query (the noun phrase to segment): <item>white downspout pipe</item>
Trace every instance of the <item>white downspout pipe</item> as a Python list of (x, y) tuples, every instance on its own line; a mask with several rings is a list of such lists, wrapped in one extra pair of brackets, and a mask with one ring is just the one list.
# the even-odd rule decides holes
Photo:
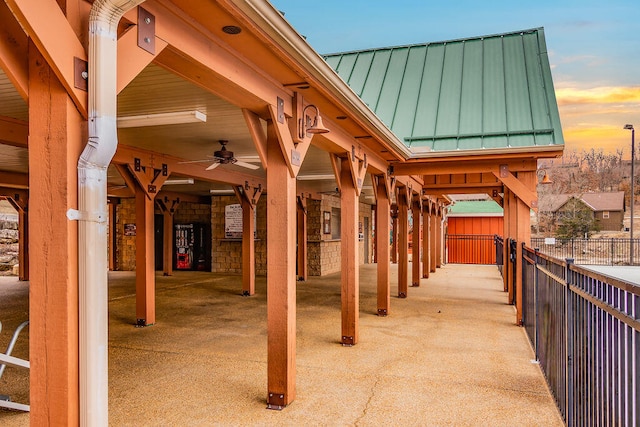
[(91, 7), (89, 24), (88, 99), (88, 142), (78, 162), (78, 212), (68, 214), (78, 219), (79, 309), (79, 372), (80, 426), (108, 426), (108, 281), (107, 224), (108, 220), (107, 199), (107, 168), (117, 149), (116, 101), (117, 97), (117, 24), (125, 13), (145, 0), (96, 0)]

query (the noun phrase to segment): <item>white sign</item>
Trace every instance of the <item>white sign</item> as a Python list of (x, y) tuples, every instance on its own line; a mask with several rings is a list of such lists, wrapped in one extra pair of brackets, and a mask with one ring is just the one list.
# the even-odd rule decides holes
[(556, 239), (553, 237), (549, 238), (545, 238), (545, 244), (548, 245), (555, 245), (556, 243)]
[[(225, 206), (225, 238), (236, 239), (242, 238), (243, 230), (243, 219), (242, 204), (233, 204)], [(257, 231), (256, 220), (256, 211), (254, 208), (254, 238), (256, 238)]]

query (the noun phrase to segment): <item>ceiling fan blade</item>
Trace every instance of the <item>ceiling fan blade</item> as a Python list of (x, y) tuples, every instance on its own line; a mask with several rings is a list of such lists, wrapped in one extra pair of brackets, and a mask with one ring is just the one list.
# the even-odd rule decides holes
[(254, 170), (259, 169), (260, 166), (258, 165), (253, 164), (241, 161), (237, 161), (234, 163), (237, 167), (238, 166)]
[(207, 170), (212, 170), (216, 168), (221, 164), (217, 162), (214, 163), (210, 165), (210, 166), (205, 169)]
[(194, 160), (188, 161), (182, 161), (176, 163), (180, 164), (185, 164), (198, 163), (211, 162), (213, 161), (211, 158), (209, 159)]
[(236, 160), (245, 162), (250, 163), (261, 163), (260, 157), (258, 156), (238, 156), (237, 155)]

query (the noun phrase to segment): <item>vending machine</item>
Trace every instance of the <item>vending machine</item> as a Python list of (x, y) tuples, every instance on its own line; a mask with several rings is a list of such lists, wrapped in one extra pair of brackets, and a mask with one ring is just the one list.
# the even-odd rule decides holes
[(210, 244), (208, 243), (209, 235), (209, 231), (204, 224), (196, 223), (188, 224), (175, 224), (175, 246), (174, 250), (175, 256), (175, 263), (174, 268), (178, 270), (194, 270), (205, 271), (210, 270)]
[(194, 229), (194, 224), (175, 224), (175, 251), (176, 257), (175, 268), (178, 270), (193, 270), (195, 236)]

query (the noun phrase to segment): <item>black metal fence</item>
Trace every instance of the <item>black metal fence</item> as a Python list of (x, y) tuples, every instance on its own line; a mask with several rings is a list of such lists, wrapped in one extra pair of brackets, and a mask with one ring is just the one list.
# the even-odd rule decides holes
[(523, 310), (524, 324), (538, 361), (567, 426), (601, 425), (640, 426), (640, 286), (596, 273), (574, 264), (570, 259), (563, 261), (525, 247), (523, 251)]
[(576, 264), (607, 265), (640, 265), (640, 239), (620, 238), (582, 239), (532, 238), (531, 243), (532, 247), (537, 248), (543, 253), (559, 259), (573, 258)]
[(504, 241), (503, 237), (496, 235), (494, 237), (495, 241), (496, 257), (496, 264), (501, 274), (503, 274), (504, 254)]

